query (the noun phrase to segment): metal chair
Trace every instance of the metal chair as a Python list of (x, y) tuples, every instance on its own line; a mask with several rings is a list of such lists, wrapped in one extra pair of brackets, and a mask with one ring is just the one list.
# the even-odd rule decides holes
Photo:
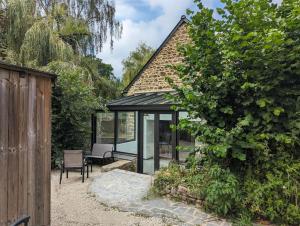
[(28, 226), (30, 218), (30, 216), (25, 216), (21, 218), (12, 224), (10, 225), (13, 226), (18, 226), (23, 224), (24, 226)]
[(113, 151), (113, 145), (111, 144), (100, 144), (94, 143), (92, 149), (92, 150), (89, 154), (85, 154), (85, 158), (91, 165), (91, 173), (92, 171), (92, 167), (93, 161), (91, 160), (96, 159), (101, 159), (103, 160), (108, 159), (112, 159), (114, 162)]
[(68, 174), (69, 170), (73, 170), (80, 169), (81, 171), (82, 178), (82, 182), (84, 182), (85, 168), (86, 165), (87, 167), (87, 178), (89, 177), (88, 166), (85, 161), (83, 155), (83, 151), (81, 150), (64, 150), (64, 152), (63, 159), (61, 163), (60, 179), (60, 183), (61, 185), (62, 175), (66, 169), (66, 178), (68, 178)]

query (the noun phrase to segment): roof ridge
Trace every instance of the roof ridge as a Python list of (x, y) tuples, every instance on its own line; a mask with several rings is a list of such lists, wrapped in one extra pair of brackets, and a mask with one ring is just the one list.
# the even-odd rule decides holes
[(158, 48), (152, 55), (150, 58), (143, 67), (139, 71), (130, 82), (124, 89), (122, 92), (122, 94), (127, 93), (129, 89), (140, 76), (142, 73), (147, 67), (154, 59), (160, 52), (161, 50), (167, 43), (173, 35), (183, 23), (188, 23), (190, 22), (186, 17), (185, 15), (182, 15), (180, 20), (179, 21), (176, 25), (164, 40), (160, 46)]

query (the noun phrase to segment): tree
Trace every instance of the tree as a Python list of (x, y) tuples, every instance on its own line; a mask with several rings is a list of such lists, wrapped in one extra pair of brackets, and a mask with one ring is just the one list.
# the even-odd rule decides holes
[(81, 59), (81, 65), (89, 70), (90, 74), (91, 74), (95, 89), (95, 93), (98, 98), (100, 99), (100, 103), (101, 103), (103, 107), (107, 102), (109, 100), (114, 99), (120, 95), (121, 93), (121, 88), (122, 88), (119, 80), (115, 77), (113, 73), (113, 69), (111, 65), (103, 63), (101, 59), (96, 58), (92, 56), (86, 56)]
[(62, 62), (51, 62), (45, 69), (59, 75), (57, 79), (55, 87), (53, 88), (52, 109), (52, 161), (54, 165), (59, 163), (56, 161), (62, 158), (62, 150), (69, 149), (88, 149), (90, 142), (90, 118), (93, 110), (100, 107), (100, 103), (94, 94), (94, 87), (91, 81), (90, 74), (88, 70), (72, 63)]
[(7, 21), (6, 46), (4, 53), (6, 60), (15, 63), (32, 66), (44, 66), (52, 61), (69, 59), (70, 60), (81, 55), (94, 54), (100, 51), (109, 34), (112, 47), (114, 38), (119, 38), (122, 30), (122, 26), (115, 18), (115, 10), (114, 5), (108, 0), (80, 1), (73, 0), (65, 2), (57, 1), (14, 0), (9, 1), (3, 1), (0, 8), (5, 12), (1, 19)]
[(123, 74), (122, 81), (124, 86), (127, 86), (133, 78), (141, 69), (146, 63), (150, 58), (154, 52), (154, 50), (152, 47), (148, 46), (144, 43), (140, 43), (136, 50), (132, 51), (128, 57), (122, 61), (123, 69)]
[[(199, 174), (208, 172), (203, 192), (207, 206), (220, 214), (248, 212), (253, 216), (265, 217), (278, 222), (297, 225), (300, 221), (299, 197), (300, 171), (300, 63), (300, 41), (299, 37), (300, 29), (300, 5), (298, 0), (284, 0), (280, 6), (274, 4), (268, 0), (223, 0), (224, 8), (216, 10), (222, 19), (218, 20), (213, 17), (213, 11), (204, 7), (200, 0), (196, 2), (200, 10), (196, 12), (188, 11), (191, 15), (190, 32), (191, 44), (180, 47), (185, 59), (183, 65), (175, 66), (183, 82), (183, 87), (175, 87), (179, 95), (174, 99), (180, 104), (174, 109), (179, 110), (187, 110), (191, 118), (202, 118), (200, 123), (185, 121), (180, 122), (180, 128), (189, 130), (201, 142), (205, 145), (198, 149), (205, 157), (200, 160), (201, 168)], [(225, 181), (235, 181), (233, 186), (219, 187)], [(237, 191), (241, 191), (238, 198), (229, 199), (229, 194), (238, 194)], [(223, 178), (229, 172), (230, 178)], [(225, 172), (220, 174), (215, 172)]]
[(59, 75), (53, 91), (53, 117), (52, 124), (53, 130), (52, 137), (53, 163), (61, 156), (62, 150), (76, 148), (87, 149), (90, 143), (90, 116), (93, 110), (102, 108), (107, 100), (119, 94), (118, 82), (113, 75), (111, 66), (94, 57), (96, 53), (100, 51), (104, 42), (110, 38), (110, 44), (113, 45), (113, 40), (120, 37), (122, 27), (115, 17), (115, 7), (109, 0), (99, 0), (79, 1), (75, 0), (63, 1), (52, 0), (48, 1), (40, 0), (0, 0), (0, 57), (7, 62), (50, 71)]

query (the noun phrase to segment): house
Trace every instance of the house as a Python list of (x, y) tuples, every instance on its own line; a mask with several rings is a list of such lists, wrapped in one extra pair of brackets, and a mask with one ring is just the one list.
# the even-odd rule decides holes
[(176, 146), (193, 146), (195, 141), (190, 135), (185, 132), (179, 131), (172, 131), (169, 125), (177, 124), (180, 119), (187, 118), (187, 112), (176, 112), (171, 110), (172, 103), (166, 99), (165, 94), (174, 91), (165, 78), (170, 76), (179, 86), (181, 82), (174, 70), (166, 66), (172, 64), (177, 64), (182, 62), (182, 58), (177, 50), (178, 44), (189, 43), (189, 38), (187, 29), (188, 21), (183, 15), (178, 23), (149, 60), (124, 90), (123, 97), (110, 102), (106, 105), (110, 112), (97, 112), (93, 118), (93, 128), (92, 143), (113, 144), (114, 150), (114, 156), (122, 158), (131, 156), (137, 158), (137, 172), (142, 173), (152, 174), (161, 167), (166, 166), (172, 160), (183, 162), (188, 155), (188, 151), (177, 151)]

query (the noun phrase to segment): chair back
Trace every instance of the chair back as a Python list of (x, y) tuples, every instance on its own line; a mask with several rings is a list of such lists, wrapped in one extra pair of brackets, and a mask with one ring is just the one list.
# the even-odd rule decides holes
[[(99, 144), (95, 143), (93, 144), (92, 155), (97, 156), (103, 156), (105, 152), (111, 151), (110, 152), (113, 150), (113, 144)], [(110, 156), (109, 154), (108, 156)]]
[(83, 163), (83, 151), (81, 150), (64, 150), (64, 166), (67, 167), (82, 167)]

